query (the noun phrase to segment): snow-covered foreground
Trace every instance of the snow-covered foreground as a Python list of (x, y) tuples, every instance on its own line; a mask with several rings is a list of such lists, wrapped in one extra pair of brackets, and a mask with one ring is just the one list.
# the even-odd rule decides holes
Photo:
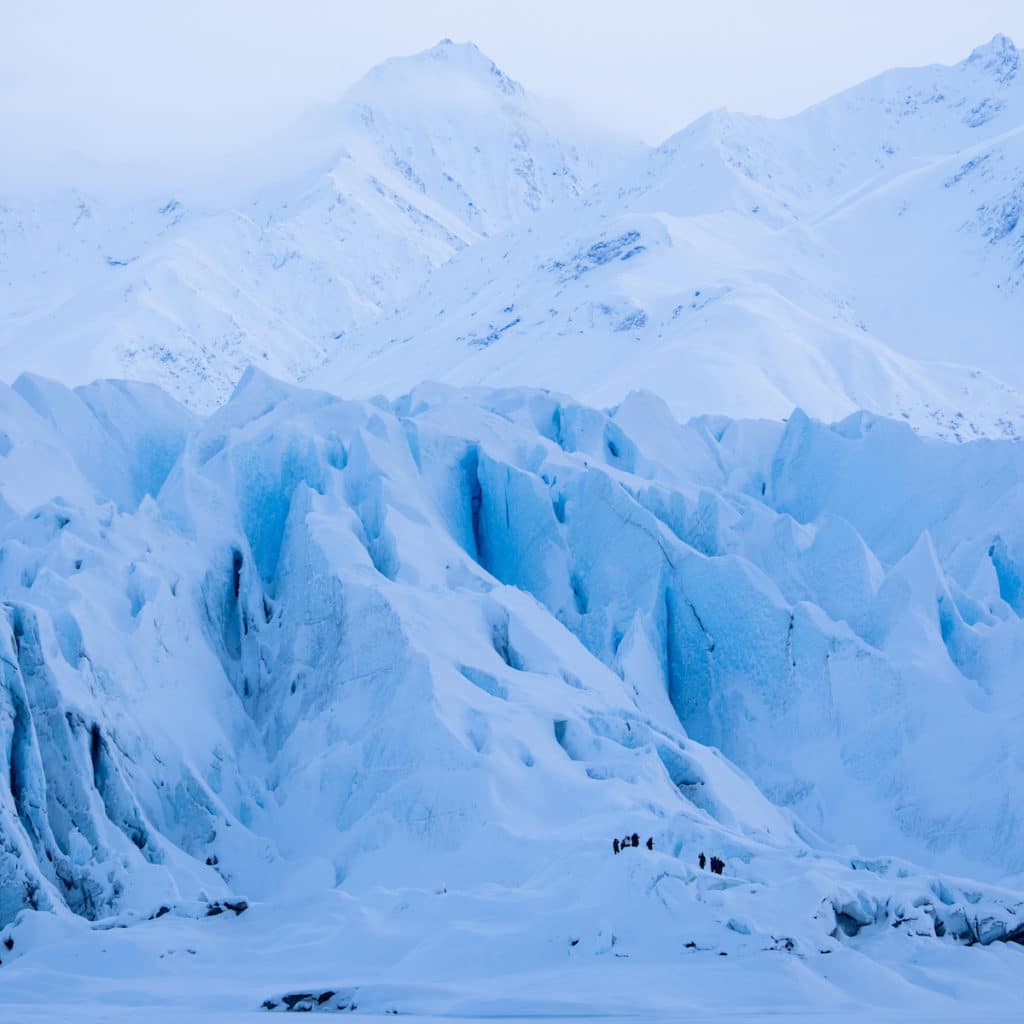
[[(168, 918), (129, 929), (80, 934), (72, 938), (47, 934), (48, 945), (12, 967), (0, 985), (0, 1012), (9, 1024), (152, 1021), (168, 1024), (186, 1021), (249, 1022), (274, 1019), (260, 1005), (270, 994), (335, 992), (324, 1011), (337, 1017), (337, 1000), (355, 1001), (357, 1019), (406, 1022), (511, 1020), (656, 1021), (805, 1024), (863, 1021), (966, 1024), (1019, 1020), (1021, 949), (1014, 946), (964, 948), (935, 942), (913, 949), (897, 936), (885, 936), (828, 954), (800, 955), (748, 948), (733, 935), (711, 950), (690, 950), (666, 938), (640, 962), (636, 944), (617, 958), (587, 950), (551, 949), (545, 933), (523, 924), (519, 947), (548, 947), (548, 964), (541, 969), (525, 967), (506, 950), (495, 953), (491, 937), (467, 931), (463, 946), (477, 951), (452, 962), (453, 950), (434, 950), (428, 937), (406, 965), (396, 962), (395, 924), (382, 933), (369, 931), (342, 900), (295, 901), (287, 908), (256, 907), (241, 918), (188, 922)], [(647, 897), (638, 879), (609, 891), (609, 899), (631, 898), (634, 916), (646, 922)], [(443, 912), (419, 919), (419, 932), (442, 929), (451, 918)], [(395, 920), (396, 893), (373, 907)], [(690, 934), (685, 917), (677, 922), (680, 935)]]
[[(830, 427), (798, 413), (785, 422), (703, 419), (680, 425), (653, 395), (635, 394), (606, 413), (536, 390), (462, 391), (430, 385), (394, 401), (349, 402), (249, 373), (223, 409), (198, 418), (149, 385), (98, 383), (73, 391), (35, 376), (0, 389), (0, 863), (0, 1014), (5, 1020), (250, 1019), (265, 1001), (384, 1015), (750, 1019), (770, 1009), (780, 1019), (1009, 1020), (1024, 987), (1024, 853), (1020, 759), (1024, 449), (1009, 441), (944, 444), (864, 413)], [(724, 858), (721, 876), (699, 868), (700, 852)], [(612, 839), (637, 832), (641, 845), (614, 854)]]

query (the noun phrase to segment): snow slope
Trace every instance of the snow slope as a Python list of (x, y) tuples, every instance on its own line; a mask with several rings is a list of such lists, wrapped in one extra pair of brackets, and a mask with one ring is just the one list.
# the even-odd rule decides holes
[[(830, 427), (797, 413), (786, 424), (706, 418), (680, 425), (658, 398), (637, 393), (607, 413), (537, 390), (464, 391), (426, 385), (395, 401), (350, 402), (248, 372), (226, 406), (200, 419), (149, 385), (100, 383), (74, 390), (31, 375), (0, 391), (0, 749), (8, 769), (0, 779), (0, 1004), (22, 1020), (129, 1012), (240, 1013), (305, 992), (382, 1013), (665, 1014), (672, 1006), (857, 1011), (864, 1003), (963, 1021), (968, 1007), (996, 1020), (1019, 989), (1024, 860), (1019, 749), (1022, 590), (1021, 447), (1002, 440), (951, 446), (864, 413)], [(654, 845), (613, 855), (611, 838), (635, 831)], [(697, 868), (700, 850), (726, 859), (721, 878)]]
[(168, 182), (151, 173), (68, 167), (60, 185), (5, 183), (0, 203), (0, 353), (8, 381), (26, 370), (57, 376), (72, 385), (111, 375), (159, 383), (195, 410), (209, 411), (224, 401), (248, 364), (292, 382), (307, 379), (347, 397), (397, 396), (428, 378), (459, 384), (547, 386), (600, 405), (618, 402), (633, 388), (655, 390), (678, 415), (786, 416), (796, 406), (829, 421), (863, 408), (946, 438), (1020, 435), (1024, 385), (1018, 348), (1024, 313), (1021, 173), (1024, 166), (1024, 78), (1014, 44), (1000, 35), (958, 65), (894, 70), (782, 121), (715, 111), (654, 149), (582, 132), (513, 82), (473, 45), (444, 42), (422, 54), (385, 62), (334, 105), (313, 114), (242, 177), (219, 183)]
[(568, 128), (562, 117), (529, 96), (474, 46), (443, 41), (427, 52), (381, 64), (334, 106), (315, 113), (238, 181), (169, 181), (152, 170), (68, 167), (67, 181), (18, 182), (12, 168), (0, 194), (0, 350), (8, 380), (24, 370), (43, 372), (77, 384), (109, 375), (159, 383), (195, 409), (208, 410), (225, 400), (249, 363), (293, 381), (320, 364), (356, 326), (375, 319), (420, 285), (427, 272), (453, 254), (563, 200), (574, 199), (637, 147)]
[(323, 381), (346, 395), (396, 394), (427, 378), (462, 384), (549, 386), (601, 404), (619, 401), (632, 388), (654, 389), (683, 417), (707, 412), (782, 417), (798, 406), (829, 420), (861, 409), (909, 420), (916, 428), (946, 437), (1019, 436), (1022, 424), (1020, 334), (1024, 313), (1021, 174), (1024, 167), (1024, 76), (1019, 74), (1020, 55), (1008, 38), (998, 37), (957, 66), (892, 71), (783, 121), (715, 112), (699, 120), (594, 192), (585, 202), (464, 252), (434, 274), (398, 314), (346, 340)]

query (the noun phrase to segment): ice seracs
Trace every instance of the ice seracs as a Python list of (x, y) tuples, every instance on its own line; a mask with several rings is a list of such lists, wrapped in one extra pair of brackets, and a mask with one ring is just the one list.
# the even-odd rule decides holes
[[(997, 883), (1021, 872), (1020, 768), (1010, 751), (1021, 702), (1015, 671), (1024, 634), (1019, 614), (1021, 450), (1011, 441), (953, 445), (923, 439), (904, 425), (863, 415), (830, 427), (798, 414), (786, 424), (705, 419), (679, 424), (655, 396), (636, 394), (606, 413), (544, 391), (420, 388), (395, 401), (351, 402), (287, 386), (251, 370), (222, 410), (198, 419), (144, 385), (98, 384), (75, 391), (32, 377), (1, 393), (2, 733), (3, 927), (30, 943), (37, 912), (99, 920), (198, 919), (226, 900), (281, 907), (286, 893), (338, 891), (370, 908), (384, 891), (446, 890), (485, 917), (497, 892), (527, 934), (540, 919), (523, 889), (565, 909), (556, 928), (577, 927), (625, 885), (614, 931), (642, 957), (655, 955), (628, 920), (671, 942), (682, 913), (715, 949), (730, 935), (752, 953), (781, 934), (808, 953), (904, 927), (921, 941), (990, 943), (1018, 936), (1020, 897)], [(627, 826), (655, 840), (620, 880), (608, 840)], [(724, 859), (726, 888), (715, 896), (697, 876), (701, 849)], [(424, 917), (405, 934), (411, 949), (429, 940)], [(351, 925), (373, 944), (376, 925)]]

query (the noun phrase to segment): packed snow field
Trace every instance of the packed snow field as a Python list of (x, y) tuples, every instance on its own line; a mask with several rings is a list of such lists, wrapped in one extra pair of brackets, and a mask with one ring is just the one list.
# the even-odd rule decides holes
[[(995, 1019), (1024, 992), (1021, 692), (1024, 449), (1008, 440), (952, 445), (863, 413), (830, 427), (797, 413), (787, 421), (675, 420), (659, 398), (639, 393), (605, 413), (540, 390), (420, 388), (396, 401), (350, 402), (248, 372), (225, 407), (199, 418), (150, 385), (104, 382), (75, 389), (28, 375), (0, 391), (1, 746), (9, 769), (0, 788), (0, 1004), (11, 1019), (126, 1019), (139, 1012), (244, 1014), (302, 1004), (372, 1013), (610, 1015), (745, 1013), (765, 1004), (799, 1016), (871, 1005), (928, 1019)], [(724, 859), (722, 875), (699, 868), (700, 853)], [(614, 854), (613, 839), (637, 832), (642, 843)]]
[(0, 172), (0, 542), (0, 1019), (7, 1021), (247, 1020), (289, 1010), (407, 1019), (488, 1019), (997, 1021), (1016, 1019), (1024, 992), (1024, 690), (1024, 377), (1019, 349), (1024, 310), (1024, 83), (1018, 50), (1000, 35), (956, 66), (892, 71), (782, 122), (714, 112), (654, 149), (576, 127), (465, 43), (387, 62), (281, 144), (293, 155), (256, 179), (172, 186), (158, 174), (69, 165), (53, 176)]

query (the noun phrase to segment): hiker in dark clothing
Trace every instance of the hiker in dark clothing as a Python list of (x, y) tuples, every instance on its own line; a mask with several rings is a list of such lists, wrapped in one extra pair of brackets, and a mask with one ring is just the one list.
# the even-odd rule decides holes
[(616, 856), (620, 851), (620, 846), (619, 839), (615, 838), (613, 841), (613, 851)]
[(698, 859), (700, 869), (703, 870), (705, 869), (707, 863), (705, 853), (701, 852)]
[(653, 837), (649, 837), (646, 843), (647, 849), (652, 852), (653, 849)]
[(711, 871), (716, 874), (721, 875), (724, 870), (724, 861), (716, 856), (711, 857)]
[(635, 848), (639, 847), (639, 837), (637, 833), (633, 833), (631, 837), (631, 845)]

